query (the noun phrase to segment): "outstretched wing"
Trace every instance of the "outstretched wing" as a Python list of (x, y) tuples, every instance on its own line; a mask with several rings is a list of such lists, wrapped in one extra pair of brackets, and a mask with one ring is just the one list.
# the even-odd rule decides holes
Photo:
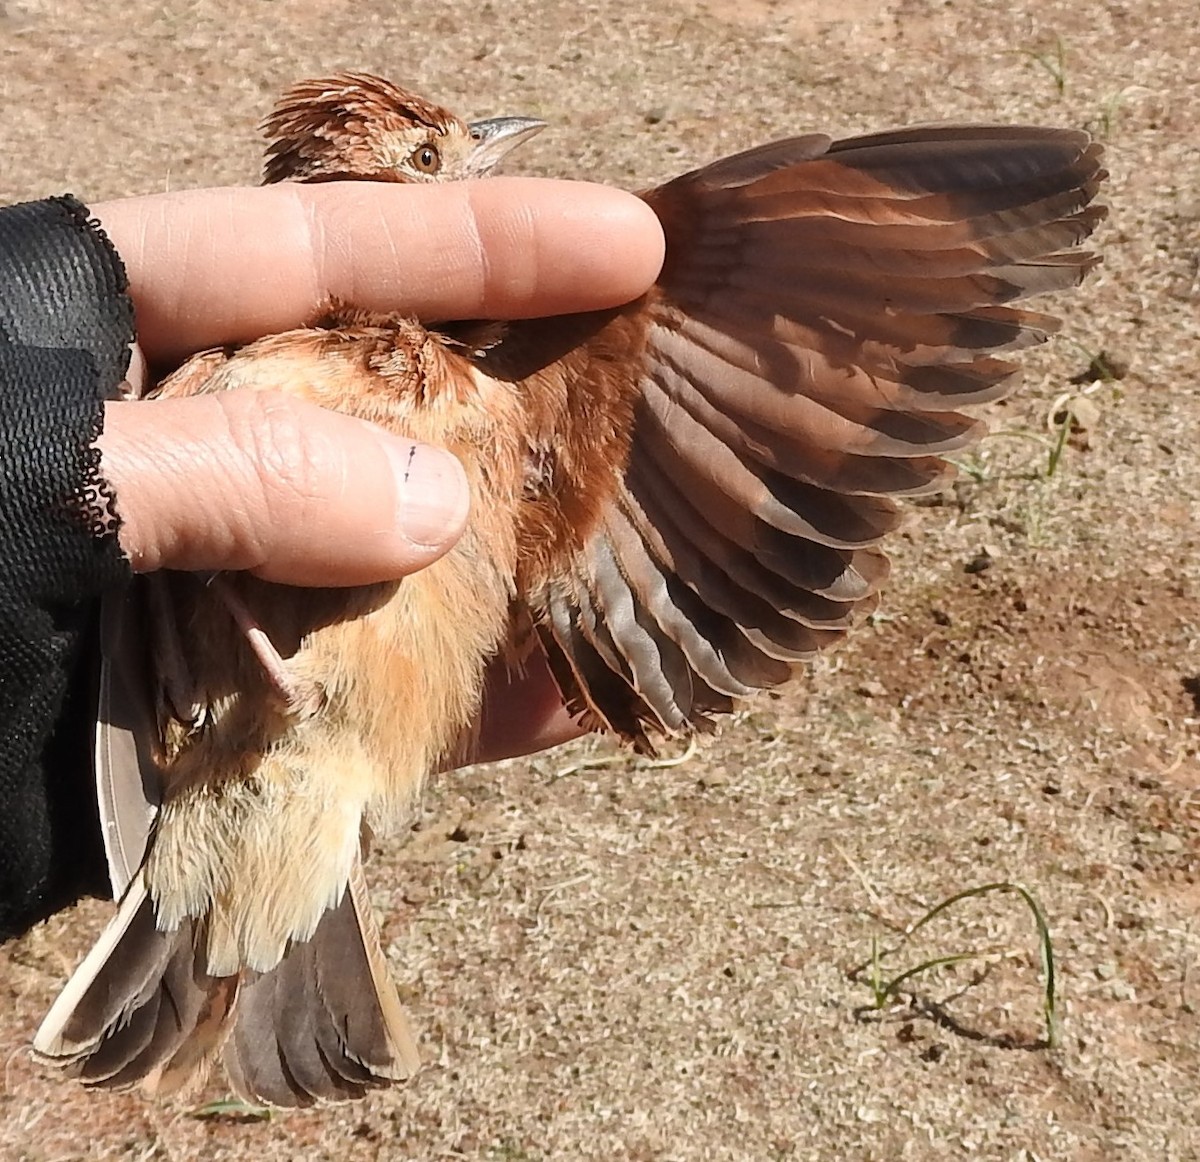
[(755, 149), (681, 177), (645, 195), (666, 228), (667, 258), (659, 283), (641, 304), (640, 372), (628, 384), (628, 454), (566, 563), (528, 581), (525, 594), (560, 686), (586, 719), (648, 747), (650, 734), (683, 732), (732, 707), (732, 698), (786, 681), (798, 662), (838, 639), (872, 606), (888, 569), (879, 543), (899, 522), (896, 498), (939, 489), (950, 471), (943, 457), (980, 437), (982, 424), (960, 410), (998, 399), (1011, 390), (1016, 367), (1002, 356), (1046, 339), (1058, 320), (1009, 305), (1028, 296), (1075, 286), (1098, 259), (1078, 248), (1106, 212), (1091, 204), (1104, 177), (1100, 148), (1081, 132), (1013, 127), (934, 126), (847, 139), (799, 138)]

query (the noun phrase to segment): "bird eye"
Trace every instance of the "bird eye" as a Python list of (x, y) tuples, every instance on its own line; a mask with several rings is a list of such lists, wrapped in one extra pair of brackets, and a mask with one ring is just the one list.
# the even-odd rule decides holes
[(414, 151), (410, 158), (411, 163), (415, 169), (423, 173), (432, 174), (436, 173), (440, 167), (441, 158), (439, 152), (434, 146), (426, 144)]

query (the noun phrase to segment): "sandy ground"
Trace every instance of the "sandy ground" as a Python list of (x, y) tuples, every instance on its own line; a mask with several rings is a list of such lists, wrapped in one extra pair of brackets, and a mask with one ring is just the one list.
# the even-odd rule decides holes
[[(723, 734), (673, 766), (628, 760), (600, 742), (446, 778), (433, 790), (412, 843), (380, 852), (372, 874), (392, 963), (420, 1030), (428, 1066), (415, 1083), (350, 1108), (260, 1118), (201, 1110), (222, 1088), (168, 1104), (81, 1092), (35, 1067), (25, 1048), (37, 1021), (107, 913), (93, 902), (0, 950), (0, 992), (9, 1010), (1, 1034), (0, 1157), (18, 1159), (826, 1159), (1180, 1160), (1200, 1157), (1200, 923), (1200, 641), (1198, 313), (1200, 302), (1200, 25), (1188, 0), (937, 0), (750, 0), (385, 2), (28, 0), (0, 5), (0, 198), (73, 190), (84, 198), (255, 179), (258, 155), (254, 124), (283, 83), (332, 67), (361, 67), (401, 78), (471, 115), (538, 114), (554, 125), (521, 156), (523, 170), (641, 185), (769, 137), (817, 129), (846, 132), (939, 118), (1008, 119), (1090, 127), (1109, 143), (1111, 220), (1098, 238), (1106, 263), (1083, 291), (1064, 302), (1064, 337), (1031, 359), (1025, 388), (947, 494), (918, 508), (896, 547), (896, 578), (874, 623), (792, 689), (749, 707)], [(1048, 915), (1060, 974), (1061, 1046), (1045, 1046), (1035, 928), (1019, 898), (998, 894), (950, 908), (884, 964), (893, 976), (929, 958), (976, 951), (981, 958), (914, 977), (884, 1014), (864, 1013), (872, 991), (853, 970), (936, 902), (966, 888), (1006, 879), (1026, 883)], [(1050, 474), (1056, 426), (1071, 401), (1079, 423)], [(1119, 381), (1095, 381), (1088, 368), (1099, 351), (1128, 370)]]

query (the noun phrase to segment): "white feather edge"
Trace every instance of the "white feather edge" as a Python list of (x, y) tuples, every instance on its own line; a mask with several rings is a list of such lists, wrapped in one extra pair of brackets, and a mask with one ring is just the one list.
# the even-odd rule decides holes
[(63, 1030), (69, 1018), (137, 914), (147, 896), (144, 878), (140, 870), (135, 873), (116, 913), (60, 993), (35, 1034), (32, 1045), (34, 1054), (45, 1060), (62, 1064), (86, 1055), (96, 1043), (65, 1046), (63, 1042)]
[(422, 1065), (416, 1037), (399, 997), (380, 942), (379, 931), (369, 897), (369, 892), (361, 859), (355, 857), (349, 877), (348, 887), (375, 992), (389, 1037), (391, 1054), (396, 1064), (389, 1070), (382, 1070), (373, 1064), (372, 1069), (393, 1080), (405, 1080), (415, 1075)]
[(145, 627), (133, 624), (134, 606), (130, 597), (106, 597), (102, 604), (101, 662), (93, 761), (100, 823), (113, 899), (121, 899), (145, 857), (160, 798), (160, 776), (150, 750), (151, 733), (157, 729), (149, 697), (149, 684), (136, 661), (134, 635), (145, 635)]

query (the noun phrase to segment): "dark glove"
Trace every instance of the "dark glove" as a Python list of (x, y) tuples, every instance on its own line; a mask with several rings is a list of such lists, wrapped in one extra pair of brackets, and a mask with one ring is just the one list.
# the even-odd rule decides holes
[(126, 373), (135, 328), (123, 264), (104, 235), (89, 221), (85, 207), (69, 196), (0, 209), (0, 552), (0, 938), (16, 934), (88, 891), (105, 893), (107, 885), (91, 771), (95, 656), (99, 594), (129, 583), (131, 572), (118, 547), (111, 497), (101, 479), (95, 441), (103, 423), (103, 401), (112, 396)]

